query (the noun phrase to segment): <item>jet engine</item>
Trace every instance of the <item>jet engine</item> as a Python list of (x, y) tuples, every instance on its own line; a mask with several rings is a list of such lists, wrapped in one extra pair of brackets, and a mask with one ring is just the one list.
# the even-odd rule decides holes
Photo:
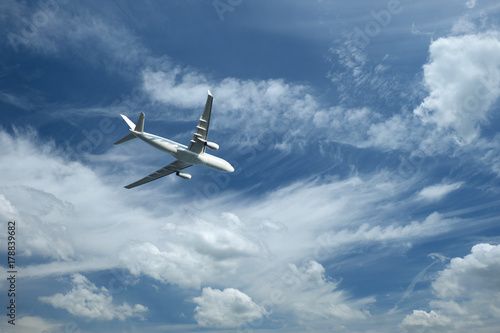
[(216, 151), (217, 150), (219, 149), (219, 145), (213, 142), (206, 142), (206, 146), (212, 150)]
[(184, 173), (178, 171), (177, 170), (176, 175), (184, 179), (188, 179), (187, 180), (191, 179), (192, 176), (190, 174)]

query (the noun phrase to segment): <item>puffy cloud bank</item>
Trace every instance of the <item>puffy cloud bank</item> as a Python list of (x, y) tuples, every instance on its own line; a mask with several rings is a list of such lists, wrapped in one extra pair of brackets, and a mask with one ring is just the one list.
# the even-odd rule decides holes
[(437, 297), (429, 303), (431, 311), (414, 310), (412, 314), (406, 316), (400, 325), (408, 332), (434, 332), (438, 331), (461, 332), (497, 332), (500, 321), (500, 283), (498, 278), (500, 274), (500, 245), (478, 244), (472, 248), (471, 253), (462, 258), (454, 258), (444, 270), (440, 272), (438, 277), (432, 284), (433, 293)]
[(138, 303), (133, 307), (126, 303), (117, 306), (113, 304), (112, 294), (104, 287), (98, 288), (84, 276), (80, 274), (73, 274), (71, 278), (73, 286), (72, 290), (65, 294), (56, 294), (52, 296), (40, 297), (39, 300), (44, 303), (46, 303), (58, 308), (66, 310), (73, 315), (78, 316), (101, 320), (111, 320), (115, 319), (124, 320), (129, 317), (136, 316), (142, 316), (142, 313), (147, 312), (148, 308)]
[(469, 143), (480, 135), (480, 126), (488, 121), (488, 117), (492, 106), (497, 100), (500, 95), (500, 43), (497, 33), (469, 35), (455, 37), (440, 38), (430, 44), (430, 62), (424, 66), (424, 83), (430, 93), (414, 112), (423, 122), (436, 124), (439, 129), (450, 128), (454, 130), (459, 138)]
[(213, 289), (209, 287), (203, 289), (202, 295), (192, 300), (199, 305), (195, 309), (195, 319), (201, 327), (234, 328), (246, 323), (262, 318), (265, 313), (264, 308), (254, 303), (249, 296), (236, 289), (228, 288), (223, 290)]

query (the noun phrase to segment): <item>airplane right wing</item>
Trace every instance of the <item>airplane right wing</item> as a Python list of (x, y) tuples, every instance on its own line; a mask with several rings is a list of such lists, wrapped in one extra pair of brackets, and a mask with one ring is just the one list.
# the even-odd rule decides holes
[(168, 165), (145, 177), (129, 185), (125, 186), (125, 188), (130, 189), (137, 186), (150, 182), (163, 177), (179, 171), (193, 165), (179, 160), (176, 160)]
[(189, 146), (188, 150), (192, 151), (198, 154), (203, 153), (205, 150), (211, 114), (213, 100), (213, 96), (211, 94), (208, 90), (208, 95), (206, 103), (203, 114), (200, 118), (194, 134)]

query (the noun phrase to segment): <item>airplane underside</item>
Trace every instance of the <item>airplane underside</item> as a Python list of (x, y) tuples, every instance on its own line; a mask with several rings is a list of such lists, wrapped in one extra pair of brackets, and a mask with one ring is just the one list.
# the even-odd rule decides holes
[(233, 172), (234, 170), (230, 163), (218, 157), (205, 153), (206, 147), (213, 150), (219, 150), (219, 145), (213, 142), (207, 141), (207, 137), (211, 113), (213, 98), (209, 90), (204, 112), (201, 117), (189, 146), (182, 145), (174, 141), (151, 134), (144, 131), (145, 114), (142, 111), (136, 125), (125, 115), (121, 115), (130, 128), (131, 133), (114, 143), (120, 144), (136, 138), (136, 137), (156, 148), (169, 153), (177, 159), (168, 165), (137, 181), (124, 187), (129, 189), (152, 181), (174, 173), (178, 176), (185, 179), (190, 179), (192, 175), (180, 171), (195, 164), (207, 166), (216, 170), (224, 172)]

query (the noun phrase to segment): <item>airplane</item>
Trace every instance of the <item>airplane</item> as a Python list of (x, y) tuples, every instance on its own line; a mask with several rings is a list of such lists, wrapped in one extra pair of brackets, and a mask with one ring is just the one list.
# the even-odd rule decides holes
[(124, 187), (130, 189), (147, 183), (174, 173), (178, 176), (185, 179), (191, 179), (191, 175), (180, 171), (195, 164), (204, 165), (219, 171), (226, 172), (233, 172), (234, 168), (230, 163), (218, 157), (205, 153), (206, 147), (215, 151), (219, 149), (219, 145), (213, 142), (207, 141), (207, 137), (211, 114), (213, 99), (212, 94), (208, 90), (208, 96), (203, 113), (199, 121), (192, 139), (188, 147), (171, 140), (148, 133), (144, 131), (144, 125), (145, 115), (142, 111), (136, 124), (134, 124), (126, 115), (120, 114), (130, 128), (131, 133), (114, 143), (117, 145), (133, 139), (138, 138), (158, 149), (172, 154), (176, 159), (175, 161), (147, 176), (135, 182)]

